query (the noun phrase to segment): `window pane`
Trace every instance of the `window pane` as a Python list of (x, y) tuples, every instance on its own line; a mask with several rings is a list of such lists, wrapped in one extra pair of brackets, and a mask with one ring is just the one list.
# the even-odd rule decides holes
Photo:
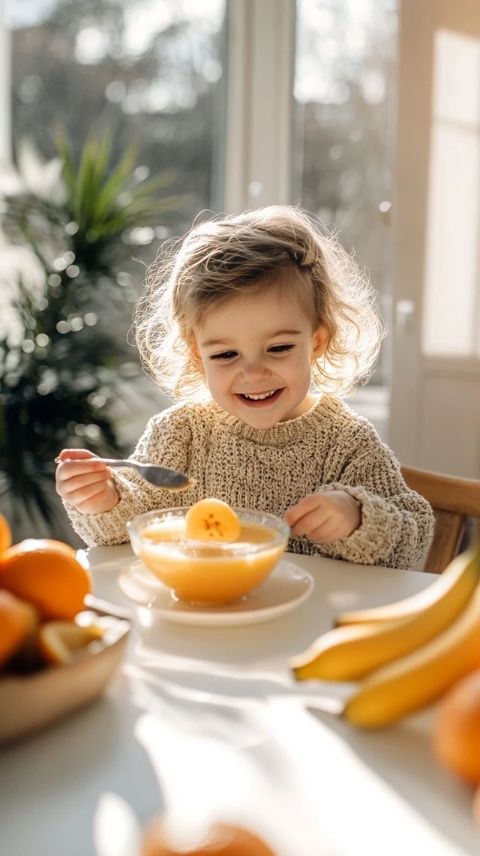
[(155, 173), (167, 168), (171, 174), (170, 193), (188, 194), (181, 205), (185, 226), (200, 209), (218, 206), (220, 197), (219, 177), (223, 160), (223, 26), (225, 10), (225, 0), (199, 0), (195, 4), (184, 0), (55, 0), (7, 0), (8, 25), (12, 32), (12, 123), (14, 142), (25, 136), (33, 140), (45, 158), (53, 156), (55, 129), (65, 129), (78, 151), (89, 131), (109, 128), (113, 134), (116, 155), (133, 142), (137, 142), (141, 163)]
[[(397, 1), (391, 0), (297, 0), (297, 25), (294, 106), (295, 149), (294, 172), (295, 199), (319, 216), (328, 227), (336, 231), (342, 244), (355, 252), (358, 262), (367, 267), (379, 293), (384, 312), (388, 317), (392, 253), (389, 220), (393, 150), (393, 124), (394, 70), (396, 51)], [(381, 383), (385, 378), (386, 356), (383, 352), (374, 379)]]
[[(480, 218), (480, 41), (457, 33), (440, 30), (435, 35), (434, 49), (432, 123), (430, 138), (430, 163), (423, 313), (422, 346), (424, 353), (431, 356), (474, 356), (480, 353), (480, 302), (478, 296), (478, 237)], [(452, 285), (456, 297), (452, 301)]]

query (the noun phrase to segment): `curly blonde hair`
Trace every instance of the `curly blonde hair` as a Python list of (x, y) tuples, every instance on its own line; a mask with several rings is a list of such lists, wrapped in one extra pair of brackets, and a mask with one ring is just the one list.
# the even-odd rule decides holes
[(182, 239), (164, 244), (155, 260), (147, 270), (144, 294), (137, 303), (134, 325), (137, 344), (143, 364), (159, 385), (174, 398), (195, 399), (205, 394), (206, 388), (201, 365), (194, 355), (195, 332), (209, 308), (239, 293), (252, 293), (269, 286), (294, 289), (314, 331), (320, 327), (326, 330), (326, 347), (312, 365), (312, 381), (315, 388), (324, 392), (349, 393), (359, 382), (367, 379), (376, 358), (383, 335), (383, 327), (376, 308), (376, 295), (367, 276), (338, 242), (314, 217), (296, 206), (276, 205), (245, 212), (239, 215), (216, 217), (193, 226)]

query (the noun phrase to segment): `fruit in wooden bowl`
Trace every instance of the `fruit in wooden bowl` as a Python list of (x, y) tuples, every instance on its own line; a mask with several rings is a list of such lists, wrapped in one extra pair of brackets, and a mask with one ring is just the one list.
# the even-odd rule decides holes
[(129, 621), (112, 618), (100, 618), (92, 613), (84, 613), (93, 624), (95, 640), (91, 641), (66, 663), (58, 665), (46, 665), (26, 674), (4, 673), (0, 680), (0, 743), (4, 743), (33, 733), (92, 701), (103, 691), (121, 663), (130, 627)]
[(85, 597), (91, 593), (92, 584), (89, 572), (69, 545), (49, 539), (28, 539), (12, 546), (0, 514), (0, 743), (7, 742), (30, 734), (97, 697), (104, 688), (120, 664), (130, 628), (129, 621), (85, 609)]

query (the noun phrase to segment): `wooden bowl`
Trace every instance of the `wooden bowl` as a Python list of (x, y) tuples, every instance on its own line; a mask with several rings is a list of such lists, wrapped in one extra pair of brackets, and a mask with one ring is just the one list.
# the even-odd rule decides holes
[(100, 649), (87, 650), (70, 664), (46, 667), (32, 674), (24, 675), (6, 675), (0, 679), (0, 743), (3, 744), (30, 735), (92, 701), (101, 694), (121, 663), (131, 626), (128, 620), (107, 616), (99, 618), (91, 613), (93, 621), (105, 629)]

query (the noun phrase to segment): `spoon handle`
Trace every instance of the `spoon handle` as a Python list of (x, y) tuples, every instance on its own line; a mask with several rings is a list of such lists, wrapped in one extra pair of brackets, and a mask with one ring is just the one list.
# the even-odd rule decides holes
[(155, 486), (162, 487), (173, 491), (186, 489), (193, 486), (195, 480), (182, 472), (155, 464), (142, 464), (138, 462), (130, 460), (122, 460), (101, 458), (99, 459), (111, 467), (130, 467), (134, 469), (146, 480)]
[(126, 620), (131, 620), (132, 616), (131, 610), (104, 600), (90, 593), (87, 593), (84, 598), (84, 603), (85, 607), (95, 612), (99, 615), (108, 616)]
[(135, 468), (142, 465), (135, 462), (122, 459), (112, 459), (99, 457), (95, 459), (106, 464), (111, 467), (131, 467)]

